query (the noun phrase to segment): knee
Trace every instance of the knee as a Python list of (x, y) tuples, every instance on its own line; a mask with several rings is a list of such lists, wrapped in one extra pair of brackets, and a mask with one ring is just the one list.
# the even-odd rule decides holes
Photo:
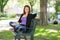
[(10, 25), (14, 22), (9, 22), (9, 26)]
[(15, 22), (9, 22), (9, 25), (12, 26), (12, 24)]

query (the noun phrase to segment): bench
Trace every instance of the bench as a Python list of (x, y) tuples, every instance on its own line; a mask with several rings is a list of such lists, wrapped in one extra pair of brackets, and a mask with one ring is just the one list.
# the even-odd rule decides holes
[(23, 32), (18, 31), (18, 33), (15, 33), (15, 40), (20, 40), (22, 35), (23, 37), (24, 35), (24, 39), (27, 40), (26, 36), (30, 36), (30, 40), (34, 40), (34, 34), (37, 23), (38, 24), (37, 20), (38, 21), (37, 19), (32, 19), (31, 24), (29, 30), (25, 33), (21, 33)]

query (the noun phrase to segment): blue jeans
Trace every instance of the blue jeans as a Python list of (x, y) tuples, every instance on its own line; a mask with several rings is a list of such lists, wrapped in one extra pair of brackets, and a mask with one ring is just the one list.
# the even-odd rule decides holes
[(13, 27), (15, 32), (17, 32), (18, 29), (23, 32), (25, 33), (26, 31), (26, 26), (22, 26), (21, 24), (17, 24), (16, 26), (11, 25), (15, 22), (10, 22), (9, 25)]

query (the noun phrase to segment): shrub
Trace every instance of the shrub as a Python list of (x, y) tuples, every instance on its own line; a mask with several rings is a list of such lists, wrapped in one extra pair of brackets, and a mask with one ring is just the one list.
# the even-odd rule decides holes
[(16, 14), (11, 14), (10, 13), (9, 18), (15, 18), (16, 16)]
[(0, 13), (0, 17), (8, 17), (6, 13)]
[(0, 17), (0, 20), (7, 20), (9, 18), (4, 17)]

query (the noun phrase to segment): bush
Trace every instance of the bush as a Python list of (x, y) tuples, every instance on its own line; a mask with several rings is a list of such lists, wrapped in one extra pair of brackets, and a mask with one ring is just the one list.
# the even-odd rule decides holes
[(57, 17), (55, 13), (51, 14), (50, 18), (56, 18)]
[(7, 20), (9, 18), (4, 17), (0, 17), (0, 20)]
[(0, 13), (0, 20), (4, 20), (8, 19), (8, 15), (5, 13)]
[(8, 17), (6, 13), (0, 13), (0, 17)]
[(11, 14), (10, 13), (9, 18), (15, 18), (16, 16), (16, 14)]

